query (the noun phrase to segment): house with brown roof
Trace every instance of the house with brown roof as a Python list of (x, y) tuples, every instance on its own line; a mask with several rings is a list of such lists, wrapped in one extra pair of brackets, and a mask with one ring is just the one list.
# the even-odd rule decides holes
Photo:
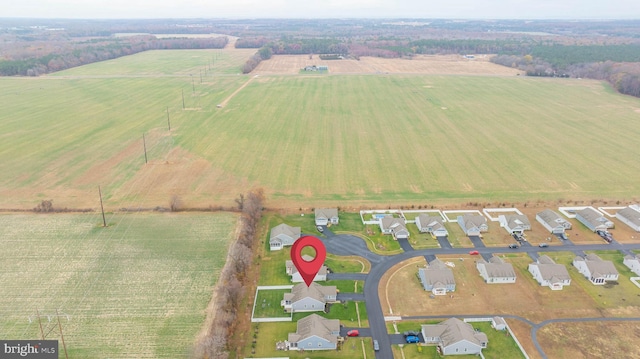
[[(305, 282), (298, 270), (294, 265), (292, 260), (286, 260), (285, 265), (286, 274), (290, 276), (293, 283), (298, 283)], [(326, 281), (327, 279), (328, 268), (323, 264), (313, 280), (314, 282), (321, 281)], [(308, 255), (303, 255), (302, 259), (308, 262), (312, 261), (314, 258)]]
[(626, 266), (633, 272), (637, 275), (640, 276), (640, 254), (636, 254), (634, 255), (627, 255), (624, 257), (623, 264)]
[(453, 271), (441, 261), (437, 258), (428, 263), (427, 268), (420, 268), (418, 274), (425, 291), (429, 291), (436, 295), (445, 295), (446, 293), (455, 291), (456, 285)]
[(526, 215), (513, 214), (515, 215), (500, 215), (498, 218), (501, 227), (505, 228), (506, 231), (510, 234), (524, 234), (524, 230), (531, 230), (531, 225)]
[(281, 304), (286, 312), (306, 312), (325, 311), (326, 305), (337, 301), (337, 290), (336, 286), (323, 286), (313, 282), (308, 286), (304, 283), (297, 284), (292, 288), (291, 293), (285, 293)]
[(571, 229), (571, 223), (552, 210), (546, 209), (536, 214), (536, 220), (552, 234), (563, 234), (567, 229)]
[(392, 234), (395, 240), (402, 239), (408, 239), (410, 234), (406, 226), (405, 218), (396, 218), (390, 215), (381, 218), (379, 226), (383, 234)]
[(606, 218), (602, 213), (591, 207), (587, 207), (583, 209), (576, 211), (576, 219), (579, 221), (592, 231), (594, 232), (599, 231), (606, 231), (607, 229), (614, 228), (614, 223)]
[(485, 217), (481, 215), (477, 214), (467, 214), (469, 213), (457, 217), (457, 222), (460, 227), (467, 236), (479, 236), (483, 232), (488, 232), (488, 225)]
[(339, 224), (338, 208), (317, 208), (314, 210), (315, 216), (315, 224), (318, 226), (325, 226), (329, 224), (335, 225)]
[(601, 259), (600, 257), (595, 254), (587, 254), (584, 258), (580, 256), (576, 256), (573, 261), (573, 266), (594, 285), (603, 285), (609, 281), (618, 281), (619, 274), (614, 265), (611, 261)]
[(570, 285), (571, 281), (571, 278), (565, 266), (560, 264), (556, 264), (550, 257), (543, 255), (538, 258), (536, 262), (528, 264), (528, 270), (539, 284), (543, 286), (547, 286), (553, 290), (562, 290), (564, 286)]
[(625, 208), (620, 210), (616, 214), (616, 218), (626, 224), (634, 230), (640, 233), (640, 206), (629, 206)]
[(286, 343), (287, 350), (302, 350), (306, 351), (319, 350), (336, 350), (338, 344), (340, 329), (340, 321), (337, 319), (326, 319), (316, 314), (312, 314), (297, 321), (297, 329), (295, 333), (289, 333)]
[(426, 344), (436, 344), (443, 355), (468, 355), (481, 354), (483, 348), (487, 348), (488, 339), (486, 334), (475, 330), (470, 324), (456, 318), (450, 318), (438, 324), (432, 325), (421, 325), (421, 331)]
[(448, 235), (448, 232), (444, 225), (443, 220), (440, 216), (430, 216), (423, 213), (418, 215), (415, 219), (415, 223), (421, 233), (429, 233), (436, 237), (443, 237)]
[(501, 258), (497, 256), (493, 256), (488, 262), (483, 259), (479, 259), (476, 263), (476, 267), (486, 283), (494, 284), (501, 283), (515, 283), (516, 279), (516, 273), (511, 263), (507, 263)]
[(293, 227), (283, 223), (277, 226), (276, 226), (271, 229), (269, 242), (270, 246), (270, 250), (281, 250), (285, 246), (292, 246), (295, 241), (301, 237), (301, 227)]

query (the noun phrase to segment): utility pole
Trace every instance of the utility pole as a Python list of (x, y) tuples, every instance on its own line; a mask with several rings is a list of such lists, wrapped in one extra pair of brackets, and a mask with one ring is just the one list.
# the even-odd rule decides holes
[(147, 156), (146, 146), (146, 142), (144, 132), (143, 134), (143, 145), (144, 149), (145, 163), (146, 164), (148, 163)]
[(169, 110), (167, 106), (166, 108), (167, 116), (168, 126), (168, 130), (171, 131), (170, 119)]
[(45, 340), (44, 332), (43, 331), (41, 320), (38, 309), (36, 309), (39, 325), (40, 330), (41, 334), (42, 340)]
[(57, 320), (62, 342), (65, 353), (65, 358), (68, 359), (68, 355), (67, 353), (66, 346), (62, 329), (60, 322), (58, 311), (56, 308), (56, 314)]
[(103, 203), (101, 192), (101, 189), (99, 185), (99, 193), (101, 209), (103, 221), (103, 227), (106, 227), (106, 220), (104, 212)]

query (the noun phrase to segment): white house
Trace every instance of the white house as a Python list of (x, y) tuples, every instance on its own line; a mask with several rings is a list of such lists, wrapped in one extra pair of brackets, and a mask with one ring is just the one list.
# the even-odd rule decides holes
[(460, 227), (467, 236), (479, 236), (481, 232), (485, 232), (488, 231), (488, 227), (487, 222), (485, 217), (481, 215), (466, 214), (457, 217), (457, 222)]
[(550, 257), (544, 255), (539, 257), (535, 263), (530, 263), (527, 270), (532, 274), (533, 278), (542, 286), (547, 286), (553, 290), (562, 290), (564, 286), (568, 286), (571, 282), (571, 278), (565, 266), (560, 264), (556, 264)]
[(421, 233), (429, 233), (436, 237), (443, 237), (448, 236), (448, 232), (444, 225), (443, 220), (440, 216), (430, 216), (426, 214), (422, 213), (415, 218), (415, 223)]
[(319, 208), (321, 209), (315, 208), (315, 224), (320, 226), (324, 226), (329, 224), (336, 225), (339, 223), (338, 208)]
[(526, 215), (520, 215), (516, 214), (514, 215), (501, 215), (498, 217), (499, 221), (501, 227), (505, 228), (509, 234), (523, 234), (525, 230), (531, 230), (531, 225)]
[(337, 290), (336, 286), (323, 286), (312, 282), (310, 286), (308, 286), (304, 283), (297, 284), (292, 288), (291, 293), (285, 293), (281, 302), (281, 304), (286, 312), (309, 312), (324, 311), (327, 304), (337, 302)]
[(610, 228), (614, 228), (614, 223), (603, 216), (600, 212), (595, 209), (591, 207), (587, 207), (581, 210), (576, 211), (576, 219), (587, 227), (594, 232), (599, 231), (597, 230), (605, 231)]
[(501, 330), (499, 331), (506, 330), (507, 326), (507, 324), (503, 317), (499, 317), (497, 316), (492, 318), (491, 325), (495, 330)]
[(616, 218), (631, 227), (634, 231), (640, 232), (640, 209), (636, 206), (630, 206), (620, 210), (616, 214)]
[(453, 271), (438, 259), (430, 261), (427, 268), (420, 268), (418, 274), (425, 291), (429, 291), (436, 295), (445, 295), (446, 293), (455, 291), (456, 285)]
[(443, 355), (466, 355), (481, 354), (483, 348), (487, 348), (488, 339), (486, 334), (475, 330), (470, 324), (456, 318), (450, 318), (438, 324), (421, 326), (421, 331), (426, 344), (436, 344)]
[(479, 259), (476, 263), (476, 267), (486, 283), (494, 284), (501, 283), (515, 283), (516, 279), (516, 273), (511, 263), (505, 262), (501, 257), (493, 256), (488, 262), (483, 259)]
[(571, 223), (565, 219), (560, 216), (559, 214), (552, 210), (546, 209), (536, 214), (536, 220), (546, 228), (550, 233), (555, 234), (561, 234), (565, 233), (565, 230), (571, 229)]
[(627, 255), (624, 257), (623, 264), (626, 266), (633, 272), (637, 275), (640, 276), (640, 254), (636, 254), (634, 255)]
[(384, 216), (380, 221), (379, 225), (382, 233), (385, 234), (391, 234), (396, 240), (401, 239), (407, 239), (410, 234), (406, 226), (405, 218), (396, 218), (392, 216)]
[(576, 256), (573, 261), (573, 265), (577, 268), (579, 272), (595, 285), (603, 285), (608, 281), (618, 281), (619, 274), (614, 265), (613, 262), (607, 260), (603, 260), (595, 254), (588, 254), (584, 257)]
[(337, 319), (326, 319), (316, 314), (310, 315), (297, 321), (297, 329), (295, 333), (289, 333), (286, 343), (286, 347), (290, 350), (302, 350), (306, 351), (319, 350), (333, 350), (337, 349), (338, 340), (340, 331), (340, 321)]
[[(287, 260), (285, 264), (286, 274), (292, 277), (291, 280), (294, 283), (300, 283), (305, 282), (298, 270), (295, 266), (291, 260)], [(313, 282), (322, 281), (326, 281), (327, 279), (328, 268), (323, 264), (313, 280)], [(303, 255), (302, 259), (309, 262), (313, 260), (314, 258), (308, 255)]]
[(281, 250), (285, 246), (292, 246), (295, 241), (301, 237), (301, 227), (293, 227), (283, 223), (271, 229), (270, 237), (269, 242), (270, 246), (270, 250)]

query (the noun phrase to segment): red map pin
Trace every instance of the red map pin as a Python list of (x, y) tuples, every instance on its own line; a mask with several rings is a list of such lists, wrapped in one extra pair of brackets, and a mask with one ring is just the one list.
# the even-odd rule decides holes
[[(317, 238), (313, 236), (303, 236), (294, 242), (291, 251), (291, 258), (293, 263), (301, 275), (307, 286), (310, 286), (318, 272), (321, 268), (326, 258), (326, 249), (323, 243)], [(302, 250), (306, 247), (310, 247), (314, 249), (316, 254), (314, 259), (310, 261), (307, 261), (302, 258)]]

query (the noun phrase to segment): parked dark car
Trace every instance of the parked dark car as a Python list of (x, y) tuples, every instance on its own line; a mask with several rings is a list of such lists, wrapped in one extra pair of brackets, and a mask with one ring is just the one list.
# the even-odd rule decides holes
[(539, 245), (540, 248), (545, 248), (549, 246), (547, 243), (542, 243), (540, 244)]
[(519, 248), (519, 245), (517, 244), (509, 244), (509, 248), (514, 249), (515, 249)]

